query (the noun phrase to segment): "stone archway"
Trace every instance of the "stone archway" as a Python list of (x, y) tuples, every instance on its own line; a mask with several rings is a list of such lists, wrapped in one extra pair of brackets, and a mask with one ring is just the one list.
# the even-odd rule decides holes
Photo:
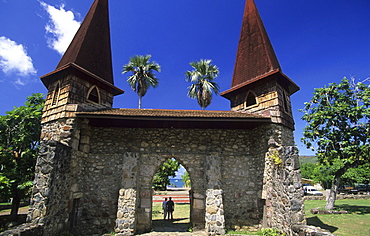
[[(116, 225), (116, 231), (127, 234), (148, 232), (152, 230), (152, 199), (153, 195), (152, 186), (152, 180), (157, 168), (170, 158), (174, 157), (188, 170), (192, 183), (192, 194), (190, 219), (193, 228), (201, 228), (210, 231), (214, 231), (212, 221), (219, 221), (218, 227), (224, 229), (223, 216), (222, 192), (220, 184), (220, 164), (221, 158), (217, 157), (212, 157), (201, 154), (189, 153), (162, 153), (155, 153), (151, 154), (139, 155), (132, 153), (127, 153), (125, 157), (126, 168), (123, 172), (122, 186), (126, 187), (119, 190), (119, 195)], [(131, 175), (135, 172), (134, 168), (139, 168), (136, 175)]]
[(161, 155), (153, 154), (147, 161), (147, 165), (141, 167), (141, 170), (138, 176), (138, 180), (139, 182), (138, 187), (136, 216), (137, 218), (135, 232), (141, 233), (142, 232), (147, 232), (152, 230), (152, 193), (153, 195), (152, 186), (152, 182), (156, 169), (167, 160), (174, 157), (187, 169), (192, 179), (197, 179), (197, 181), (193, 181), (192, 190), (192, 199), (190, 219), (193, 227), (200, 227), (204, 228), (205, 222), (205, 205), (206, 191), (204, 187), (205, 185), (204, 157), (201, 155), (185, 154), (177, 153), (176, 155), (170, 154), (162, 154)]
[[(177, 175), (173, 185), (165, 190), (159, 189), (153, 191), (152, 208), (152, 231), (157, 232), (188, 232), (189, 226), (193, 227), (191, 219), (192, 205), (190, 201), (193, 198), (189, 195), (193, 192), (191, 185), (186, 187), (182, 185), (178, 185), (177, 180), (180, 177)], [(175, 209), (173, 213), (173, 219), (170, 219), (170, 214), (164, 220), (162, 205), (164, 200), (169, 200), (170, 196), (175, 204)], [(188, 171), (179, 158), (175, 157), (170, 158), (177, 161), (182, 169)], [(167, 159), (159, 168), (166, 162), (170, 159)], [(190, 181), (191, 183), (191, 176), (189, 173)], [(180, 169), (175, 172), (179, 173)], [(154, 175), (153, 181), (155, 177)]]

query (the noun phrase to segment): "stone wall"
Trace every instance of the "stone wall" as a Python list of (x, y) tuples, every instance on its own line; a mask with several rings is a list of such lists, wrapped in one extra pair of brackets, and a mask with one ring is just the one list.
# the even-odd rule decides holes
[[(305, 225), (305, 220), (303, 200), (303, 192), (301, 189), (301, 184), (300, 167), (298, 157), (298, 149), (294, 146), (289, 146), (292, 142), (291, 137), (294, 137), (288, 134), (293, 132), (285, 127), (281, 127), (280, 132), (276, 128), (275, 137), (271, 136), (269, 143), (269, 150), (266, 154), (265, 162), (264, 185), (263, 197), (266, 201), (265, 206), (265, 211), (263, 225), (264, 228), (276, 228), (290, 235), (295, 233), (291, 230), (293, 225)], [(284, 143), (283, 139), (286, 142), (284, 146), (279, 146), (278, 143)]]
[(76, 167), (76, 155), (79, 142), (80, 127), (78, 122), (74, 118), (62, 119), (56, 122), (52, 122), (42, 125), (40, 149), (35, 169), (35, 177), (29, 213), (27, 219), (35, 223), (44, 225), (44, 232), (48, 235), (58, 234), (64, 231), (70, 231), (71, 229), (69, 220), (72, 206), (73, 199), (72, 192), (70, 190), (73, 186), (73, 180), (80, 173), (73, 167)]
[[(250, 130), (186, 129), (168, 129), (114, 128), (92, 127), (84, 120), (70, 118), (44, 124), (43, 130), (41, 150), (37, 165), (35, 184), (29, 220), (43, 224), (45, 232), (52, 236), (66, 230), (87, 235), (108, 233), (114, 230), (121, 235), (129, 235), (151, 231), (152, 225), (151, 213), (152, 201), (152, 189), (151, 185), (155, 170), (169, 158), (176, 158), (189, 172), (192, 183), (191, 218), (194, 227), (204, 228), (212, 235), (223, 234), (225, 228), (232, 229), (251, 227), (259, 227), (264, 219), (267, 227), (276, 227), (290, 233), (289, 226), (301, 221), (303, 216), (299, 190), (295, 187), (300, 183), (298, 172), (296, 148), (292, 147), (293, 139), (289, 130), (280, 125), (266, 125)], [(280, 165), (274, 164), (270, 156), (276, 149), (284, 163)]]

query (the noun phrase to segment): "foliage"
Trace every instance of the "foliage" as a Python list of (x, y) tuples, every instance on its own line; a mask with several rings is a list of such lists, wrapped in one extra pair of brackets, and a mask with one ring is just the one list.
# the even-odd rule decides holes
[(316, 156), (299, 156), (299, 160), (301, 164), (310, 163), (317, 163), (318, 161)]
[(217, 77), (219, 73), (219, 68), (215, 65), (211, 64), (211, 60), (206, 60), (202, 59), (199, 61), (191, 62), (190, 64), (194, 70), (192, 71), (188, 71), (185, 73), (186, 77), (186, 81), (192, 83), (192, 85), (188, 87), (189, 91), (188, 90), (188, 95), (190, 98), (197, 99), (198, 103), (203, 110), (211, 103), (212, 97), (212, 93), (219, 94), (219, 88), (218, 84), (213, 80)]
[(259, 233), (258, 231), (258, 235), (267, 236), (285, 236), (286, 234), (281, 232), (278, 230), (274, 228), (266, 228), (262, 229)]
[(281, 158), (280, 157), (278, 150), (275, 149), (271, 151), (269, 155), (270, 157), (273, 161), (275, 165), (281, 165), (283, 162)]
[[(303, 178), (311, 179), (314, 183), (318, 183), (325, 189), (331, 189), (331, 184), (334, 178), (334, 174), (340, 167), (341, 162), (333, 162), (333, 164), (329, 166), (317, 163), (310, 163), (302, 164), (300, 170), (301, 168), (301, 174)], [(347, 185), (368, 184), (370, 181), (370, 172), (368, 171), (370, 168), (370, 164), (364, 164), (366, 165), (361, 165), (356, 168), (352, 168), (342, 175), (341, 178), (340, 185)]]
[(191, 181), (189, 173), (188, 173), (186, 170), (182, 176), (181, 175), (182, 179), (183, 184), (184, 182), (184, 187), (191, 187)]
[(370, 87), (362, 83), (354, 83), (345, 78), (339, 84), (333, 83), (323, 87), (315, 89), (314, 95), (310, 102), (306, 102), (303, 110), (301, 110), (304, 114), (302, 119), (307, 121), (302, 140), (307, 148), (311, 148), (316, 151), (319, 162), (325, 165), (332, 166), (334, 162), (340, 168), (334, 172), (334, 178), (332, 184), (331, 192), (328, 199), (327, 209), (332, 209), (334, 206), (335, 198), (340, 178), (347, 170), (370, 162)]
[(37, 93), (27, 97), (25, 104), (25, 106), (15, 107), (12, 111), (6, 112), (6, 115), (0, 117), (0, 197), (5, 198), (13, 197), (12, 216), (16, 216), (19, 206), (20, 200), (27, 195), (32, 184), (32, 180), (34, 176), (34, 167), (38, 151), (39, 140), (41, 128), (40, 124), (41, 120), (42, 109), (44, 102), (43, 94)]
[(356, 168), (352, 168), (347, 171), (341, 178), (341, 184), (345, 185), (345, 184), (349, 185), (364, 184), (369, 184), (370, 182), (370, 165), (368, 162), (367, 164), (361, 165)]
[(179, 169), (180, 165), (175, 159), (171, 158), (162, 164), (156, 172), (153, 181), (153, 188), (156, 190), (166, 190), (166, 188), (170, 183), (169, 177), (175, 177), (176, 175), (176, 171)]
[(127, 72), (132, 72), (132, 75), (128, 77), (127, 81), (133, 90), (133, 91), (137, 93), (139, 97), (139, 110), (141, 107), (142, 101), (142, 97), (146, 94), (151, 85), (154, 88), (158, 86), (158, 80), (155, 76), (154, 71), (160, 72), (161, 68), (159, 64), (153, 61), (150, 62), (151, 55), (141, 56), (142, 55), (137, 55), (130, 58), (129, 63), (123, 66), (122, 74), (129, 73)]

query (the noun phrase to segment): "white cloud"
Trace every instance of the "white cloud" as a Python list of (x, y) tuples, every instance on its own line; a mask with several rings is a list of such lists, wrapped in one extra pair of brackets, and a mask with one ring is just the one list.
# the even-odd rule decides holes
[[(36, 74), (36, 70), (33, 65), (31, 57), (27, 55), (26, 48), (22, 44), (18, 44), (14, 41), (1, 35), (0, 40), (0, 68), (4, 73), (8, 75), (14, 73), (19, 76), (24, 77)], [(18, 77), (19, 84), (23, 83)]]
[(14, 83), (14, 84), (23, 86), (27, 84), (19, 78), (17, 78), (17, 79)]
[(80, 25), (79, 21), (75, 20), (75, 14), (71, 11), (66, 11), (63, 4), (58, 9), (41, 1), (39, 1), (41, 5), (49, 14), (50, 20), (45, 27), (47, 34), (47, 38), (48, 46), (52, 49), (57, 51), (61, 55), (65, 52), (73, 38), (78, 29)]

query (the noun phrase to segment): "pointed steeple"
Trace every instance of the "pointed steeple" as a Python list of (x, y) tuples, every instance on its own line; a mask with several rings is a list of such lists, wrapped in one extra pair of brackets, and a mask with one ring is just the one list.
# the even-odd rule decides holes
[(112, 62), (111, 55), (110, 32), (108, 8), (108, 0), (95, 0), (74, 38), (59, 63), (57, 69), (62, 67), (70, 63), (74, 63), (88, 71), (113, 84)]
[(46, 86), (54, 81), (55, 77), (54, 74), (72, 68), (79, 73), (82, 73), (90, 79), (96, 80), (106, 86), (113, 88), (113, 94), (116, 95), (124, 92), (114, 86), (112, 67), (112, 61), (110, 35), (109, 17), (108, 8), (108, 0), (95, 0), (80, 27), (68, 48), (54, 71), (40, 78)]
[(290, 95), (299, 90), (298, 86), (283, 73), (256, 6), (254, 0), (246, 0), (241, 32), (237, 53), (233, 77), (230, 89), (221, 93), (222, 96), (230, 100), (231, 104), (231, 109), (235, 111), (240, 111), (263, 115), (271, 117), (272, 123), (279, 123), (293, 130), (294, 126), (290, 99)]
[(273, 74), (278, 73), (281, 78), (289, 83), (289, 90), (290, 94), (296, 92), (299, 88), (296, 84), (283, 74), (279, 63), (260, 16), (256, 6), (253, 0), (247, 0), (245, 6), (241, 32), (237, 53), (231, 87), (232, 88), (220, 94), (228, 98), (229, 93), (254, 82), (264, 79)]

